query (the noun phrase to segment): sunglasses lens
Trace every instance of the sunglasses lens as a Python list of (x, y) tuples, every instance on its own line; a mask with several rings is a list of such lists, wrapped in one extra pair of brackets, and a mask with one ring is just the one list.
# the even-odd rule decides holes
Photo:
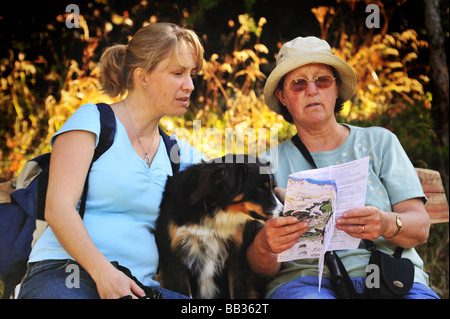
[(334, 80), (331, 76), (319, 76), (315, 81), (315, 85), (319, 88), (327, 88), (331, 86)]
[(291, 90), (295, 92), (300, 92), (306, 90), (308, 86), (308, 83), (313, 81), (315, 83), (316, 87), (320, 89), (324, 89), (329, 87), (333, 84), (334, 78), (330, 76), (326, 75), (324, 76), (320, 76), (314, 80), (310, 81), (309, 81), (305, 79), (294, 79), (288, 84)]
[(290, 87), (292, 91), (298, 92), (302, 91), (306, 89), (308, 84), (308, 81), (304, 79), (295, 79), (290, 82)]

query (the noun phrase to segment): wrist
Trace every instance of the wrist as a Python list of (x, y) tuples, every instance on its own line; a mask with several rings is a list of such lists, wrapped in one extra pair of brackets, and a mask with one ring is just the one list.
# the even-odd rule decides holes
[(393, 218), (393, 223), (391, 220), (389, 229), (391, 229), (391, 231), (389, 233), (390, 235), (383, 237), (386, 239), (391, 239), (398, 235), (402, 227), (402, 221), (398, 213), (393, 212), (392, 214), (391, 214)]
[(272, 276), (276, 274), (279, 270), (281, 265), (278, 261), (278, 254), (274, 253), (267, 249), (261, 243), (257, 244), (256, 239), (249, 247), (247, 251), (247, 259), (251, 268), (256, 273), (262, 276)]
[(275, 254), (266, 248), (266, 244), (265, 246), (262, 241), (255, 237), (255, 239), (250, 246), (249, 245), (248, 251), (252, 257), (259, 261), (264, 260), (269, 260), (273, 258), (276, 254)]
[[(97, 284), (102, 281), (102, 276), (107, 275), (105, 276), (110, 276), (115, 270), (116, 268), (102, 255), (97, 258), (93, 258), (86, 267), (84, 267), (91, 277)], [(95, 263), (94, 260), (98, 260)]]

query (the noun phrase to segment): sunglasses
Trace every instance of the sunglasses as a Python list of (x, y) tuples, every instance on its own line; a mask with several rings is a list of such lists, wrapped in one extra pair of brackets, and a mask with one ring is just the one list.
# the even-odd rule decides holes
[(324, 75), (316, 78), (312, 80), (309, 80), (301, 78), (296, 78), (292, 80), (287, 84), (283, 84), (286, 86), (290, 86), (288, 87), (294, 92), (300, 92), (306, 90), (308, 86), (309, 82), (314, 82), (315, 86), (320, 89), (323, 89), (328, 88), (332, 85), (336, 78), (332, 77), (328, 75)]

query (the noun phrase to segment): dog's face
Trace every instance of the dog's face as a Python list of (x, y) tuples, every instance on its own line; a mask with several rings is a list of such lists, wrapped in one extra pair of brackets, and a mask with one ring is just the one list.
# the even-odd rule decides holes
[(211, 218), (216, 218), (225, 212), (228, 218), (232, 218), (229, 214), (237, 214), (241, 218), (266, 220), (276, 215), (277, 217), (282, 209), (281, 204), (277, 199), (274, 192), (274, 179), (268, 166), (254, 157), (246, 155), (227, 155), (221, 158), (199, 164), (196, 168), (199, 170), (200, 178), (197, 189), (193, 191), (190, 197), (191, 204), (197, 204), (202, 202)]

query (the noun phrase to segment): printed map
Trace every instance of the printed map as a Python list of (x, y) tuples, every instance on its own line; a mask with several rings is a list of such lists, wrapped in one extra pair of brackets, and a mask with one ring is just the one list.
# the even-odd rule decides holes
[[(324, 181), (320, 181), (309, 179), (299, 179), (289, 178), (284, 207), (284, 216), (295, 216), (300, 221), (308, 221), (309, 225), (308, 231), (300, 237), (296, 246), (296, 258), (318, 258), (322, 252), (327, 223), (334, 217), (336, 194), (336, 186), (333, 180)], [(334, 218), (332, 223), (334, 227)]]

